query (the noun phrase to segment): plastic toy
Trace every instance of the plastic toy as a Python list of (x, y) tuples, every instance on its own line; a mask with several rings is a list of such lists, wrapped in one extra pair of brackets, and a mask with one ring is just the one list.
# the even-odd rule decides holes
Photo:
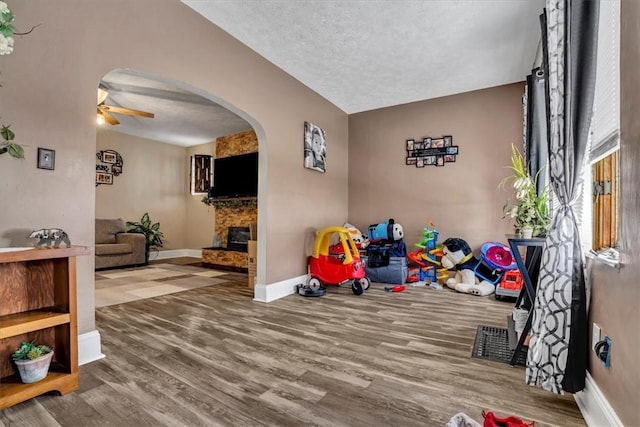
[[(474, 255), (467, 242), (460, 238), (448, 238), (443, 243), (443, 255), (441, 259), (442, 265), (449, 269), (455, 268), (457, 271), (455, 276), (446, 280), (446, 285), (450, 288), (454, 289), (459, 292), (482, 296), (490, 295), (495, 291), (496, 273), (479, 261)], [(485, 276), (492, 280), (484, 280)], [(483, 278), (482, 282), (478, 278)]]
[(505, 272), (500, 283), (496, 286), (495, 293), (495, 298), (500, 299), (504, 296), (516, 298), (518, 297), (523, 286), (523, 280), (522, 275), (518, 269), (514, 269)]
[[(509, 247), (501, 243), (495, 242), (485, 242), (481, 248), (481, 257), (479, 262), (474, 269), (475, 274), (481, 279), (488, 281), (493, 284), (499, 283), (505, 271), (516, 269), (517, 265)], [(486, 269), (481, 268), (483, 262), (493, 269), (490, 275), (485, 275)]]
[(405, 290), (407, 286), (403, 285), (395, 285), (397, 286), (389, 287), (385, 287), (385, 291), (390, 292), (396, 293), (397, 292), (401, 292)]
[(368, 229), (368, 237), (371, 242), (386, 243), (390, 243), (401, 240), (404, 236), (404, 233), (402, 225), (395, 222), (392, 217), (388, 222), (370, 225)]
[[(312, 254), (308, 259), (309, 281), (304, 285), (298, 286), (298, 293), (305, 296), (309, 293), (321, 292), (324, 285), (339, 285), (351, 281), (351, 287), (354, 295), (360, 295), (370, 286), (370, 282), (365, 276), (365, 269), (357, 248), (348, 229), (340, 226), (330, 226), (317, 232)], [(329, 253), (332, 237), (337, 236), (343, 252), (338, 256)]]
[(436, 229), (432, 221), (430, 221), (429, 226), (425, 228), (422, 234), (423, 239), (415, 245), (421, 249), (408, 253), (407, 256), (411, 262), (419, 266), (417, 278), (420, 281), (426, 281), (430, 283), (435, 283), (439, 280), (443, 280), (449, 277), (447, 268), (441, 267), (441, 263), (439, 260), (442, 256), (442, 247), (437, 244), (439, 234)]

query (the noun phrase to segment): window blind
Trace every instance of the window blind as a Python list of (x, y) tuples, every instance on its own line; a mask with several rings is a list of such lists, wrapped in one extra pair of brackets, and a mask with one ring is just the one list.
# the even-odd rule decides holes
[(592, 127), (592, 139), (591, 162), (603, 157), (619, 147), (620, 111), (620, 59), (619, 55), (620, 45), (620, 0), (602, 0), (600, 7), (600, 14), (598, 35), (597, 68)]

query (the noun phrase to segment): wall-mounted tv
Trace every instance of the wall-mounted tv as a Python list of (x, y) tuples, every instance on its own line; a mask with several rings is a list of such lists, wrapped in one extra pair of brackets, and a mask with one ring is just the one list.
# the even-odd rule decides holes
[(258, 152), (219, 158), (214, 159), (213, 185), (209, 192), (209, 197), (214, 198), (222, 198), (253, 197), (257, 196), (258, 180)]

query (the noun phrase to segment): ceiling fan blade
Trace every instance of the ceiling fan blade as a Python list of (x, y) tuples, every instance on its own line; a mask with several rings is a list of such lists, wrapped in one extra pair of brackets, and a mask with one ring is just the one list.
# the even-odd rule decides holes
[(104, 118), (106, 122), (112, 125), (118, 125), (120, 122), (113, 116), (106, 111), (99, 109), (97, 114), (101, 114)]
[(148, 112), (137, 110), (126, 108), (112, 106), (106, 105), (101, 105), (100, 107), (103, 111), (107, 111), (113, 113), (123, 114), (136, 116), (150, 118), (154, 118), (154, 114)]
[(108, 92), (107, 91), (100, 88), (98, 88), (97, 93), (97, 104), (99, 105), (103, 103), (107, 97), (108, 96)]

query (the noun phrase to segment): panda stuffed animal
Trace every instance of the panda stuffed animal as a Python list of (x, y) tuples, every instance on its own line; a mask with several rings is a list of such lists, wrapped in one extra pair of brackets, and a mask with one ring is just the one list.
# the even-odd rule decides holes
[(476, 268), (488, 268), (483, 265), (477, 265), (481, 262), (474, 256), (472, 251), (467, 242), (459, 238), (448, 238), (443, 243), (443, 253), (441, 261), (444, 268), (457, 270), (455, 276), (446, 280), (446, 286), (459, 292), (482, 296), (491, 295), (495, 290), (495, 286), (489, 282), (485, 280), (480, 281), (475, 272)]

